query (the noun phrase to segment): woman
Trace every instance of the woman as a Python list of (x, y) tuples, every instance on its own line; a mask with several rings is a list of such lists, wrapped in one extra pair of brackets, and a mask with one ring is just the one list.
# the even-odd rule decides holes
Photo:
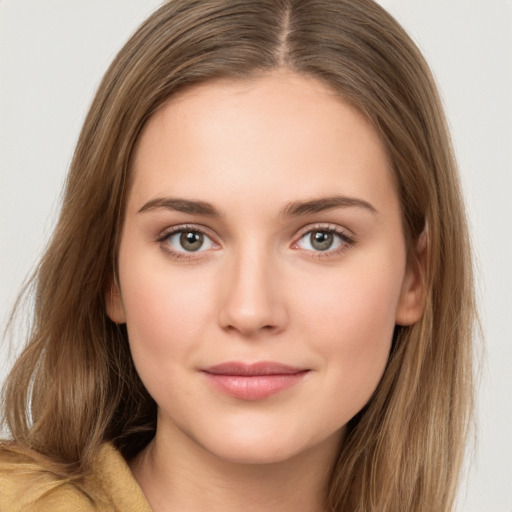
[(120, 52), (104, 78), (83, 128), (71, 166), (59, 224), (35, 276), (36, 296), (33, 331), (7, 382), (4, 413), (14, 440), (2, 444), (0, 502), (2, 510), (231, 510), (448, 511), (453, 504), (471, 405), (471, 339), (473, 296), (467, 232), (456, 170), (439, 99), (426, 64), (412, 42), (392, 18), (371, 1), (170, 1), (148, 19)]

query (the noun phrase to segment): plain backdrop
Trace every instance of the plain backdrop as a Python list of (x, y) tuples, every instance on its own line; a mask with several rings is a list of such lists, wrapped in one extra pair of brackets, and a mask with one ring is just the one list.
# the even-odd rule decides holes
[[(478, 403), (478, 442), (467, 465), (467, 474), (460, 492), (458, 512), (512, 512), (512, 206), (512, 0), (380, 0), (382, 4), (403, 24), (424, 53), (436, 76), (447, 111), (466, 195), (475, 248), (479, 303), (485, 340)], [(24, 278), (37, 260), (55, 222), (62, 186), (82, 121), (102, 74), (117, 51), (137, 26), (161, 2), (156, 0), (0, 0), (0, 329), (3, 324)], [(10, 361), (6, 345), (0, 345), (0, 382), (4, 380)], [(18, 339), (16, 349), (24, 340)]]

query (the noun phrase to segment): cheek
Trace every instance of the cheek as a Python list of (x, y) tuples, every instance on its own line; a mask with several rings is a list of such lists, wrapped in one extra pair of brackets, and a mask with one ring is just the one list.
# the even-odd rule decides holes
[(402, 272), (391, 265), (383, 265), (378, 266), (360, 265), (346, 268), (341, 271), (335, 270), (321, 281), (300, 283), (298, 288), (293, 293), (294, 301), (300, 311), (299, 316), (315, 327), (318, 333), (318, 340), (331, 338), (333, 335), (341, 341), (356, 348), (367, 343), (377, 342), (388, 337), (394, 328), (396, 311), (401, 289)]
[(337, 408), (341, 400), (345, 402), (344, 407), (338, 409), (349, 413), (347, 420), (361, 409), (371, 396), (382, 376), (388, 360), (395, 324), (395, 313), (400, 291), (399, 277), (395, 278), (387, 272), (351, 269), (351, 271), (334, 276), (329, 280), (328, 285), (307, 294), (297, 292), (294, 296), (306, 299), (300, 306), (302, 322), (301, 330), (310, 332), (315, 351), (320, 354), (326, 369), (326, 389), (333, 390), (329, 398)]
[(184, 273), (169, 272), (169, 266), (142, 265), (126, 262), (132, 271), (126, 274), (125, 279), (121, 278), (127, 328), (131, 353), (137, 371), (147, 390), (159, 405), (173, 403), (173, 407), (177, 406), (171, 397), (180, 396), (186, 402), (193, 399), (191, 390), (186, 384), (194, 353), (198, 350), (205, 335), (206, 326), (211, 315), (211, 298), (208, 293), (209, 281), (205, 280), (201, 289)]
[[(123, 301), (130, 343), (134, 359), (153, 358), (157, 364), (172, 364), (177, 355), (193, 350), (202, 337), (205, 326), (212, 315), (212, 302), (209, 290), (211, 280), (195, 275), (193, 280), (184, 272), (173, 272), (165, 262), (155, 264), (155, 261), (140, 262), (127, 258), (120, 265)], [(197, 286), (197, 281), (202, 281), (202, 287)], [(123, 268), (131, 271), (122, 273)]]

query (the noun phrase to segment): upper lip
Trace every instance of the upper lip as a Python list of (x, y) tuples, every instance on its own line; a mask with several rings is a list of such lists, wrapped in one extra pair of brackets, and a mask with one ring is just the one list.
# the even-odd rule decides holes
[(248, 363), (238, 362), (226, 362), (203, 369), (204, 372), (215, 375), (249, 376), (283, 375), (290, 375), (306, 371), (307, 369), (288, 365), (276, 362), (261, 361), (263, 362)]

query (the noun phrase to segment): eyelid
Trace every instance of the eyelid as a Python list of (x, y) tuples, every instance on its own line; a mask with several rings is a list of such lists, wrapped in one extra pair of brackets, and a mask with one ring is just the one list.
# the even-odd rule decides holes
[[(316, 223), (302, 227), (294, 238), (291, 248), (295, 250), (301, 250), (309, 254), (313, 257), (324, 258), (337, 255), (351, 247), (356, 243), (356, 236), (351, 231), (344, 227), (330, 223)], [(177, 259), (191, 259), (198, 258), (210, 249), (194, 251), (181, 251), (173, 250), (169, 245), (163, 246), (164, 242), (172, 235), (178, 233), (186, 231), (193, 231), (201, 233), (210, 239), (214, 247), (214, 251), (222, 247), (217, 241), (217, 236), (208, 228), (202, 225), (186, 223), (172, 226), (166, 228), (157, 235), (156, 241), (167, 254)], [(327, 249), (324, 251), (303, 249), (298, 246), (298, 242), (306, 235), (315, 231), (324, 231), (332, 233), (341, 239), (341, 246), (334, 249)]]
[(216, 241), (216, 236), (212, 234), (211, 230), (202, 225), (194, 224), (179, 224), (167, 228), (161, 231), (156, 238), (156, 241), (166, 253), (178, 259), (189, 259), (198, 257), (208, 250), (188, 251), (181, 251), (175, 250), (168, 245), (163, 245), (172, 235), (179, 233), (188, 231), (201, 233), (210, 240), (213, 245), (215, 250), (220, 248), (220, 244)]
[(157, 236), (157, 240), (164, 239), (170, 235), (177, 232), (186, 231), (196, 231), (204, 234), (212, 238), (216, 237), (212, 233), (210, 229), (200, 224), (184, 223), (186, 224), (179, 224), (167, 227), (160, 231)]
[(355, 235), (352, 231), (345, 227), (336, 224), (330, 223), (314, 223), (303, 227), (299, 230), (295, 238), (298, 240), (306, 234), (315, 231), (327, 231), (332, 232), (346, 238), (355, 240)]
[[(317, 223), (315, 224), (306, 226), (301, 229), (295, 238), (295, 240), (292, 244), (292, 248), (296, 250), (302, 250), (309, 253), (315, 257), (327, 257), (339, 254), (347, 249), (356, 243), (356, 237), (349, 229), (330, 223)], [(342, 246), (334, 249), (328, 249), (324, 251), (318, 251), (303, 249), (298, 246), (299, 241), (306, 235), (316, 231), (323, 231), (332, 233), (340, 238), (342, 242)]]

